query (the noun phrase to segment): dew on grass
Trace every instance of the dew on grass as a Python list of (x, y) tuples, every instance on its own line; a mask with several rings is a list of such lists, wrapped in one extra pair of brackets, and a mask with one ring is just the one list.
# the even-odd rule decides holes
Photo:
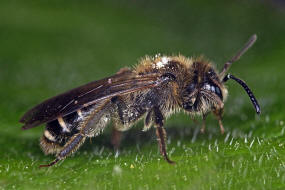
[(236, 161), (232, 160), (232, 164), (231, 162), (233, 169), (235, 166), (235, 162)]
[(267, 152), (265, 153), (267, 160), (270, 160), (270, 157), (268, 153)]
[(159, 175), (157, 174), (156, 173), (155, 177), (158, 182), (160, 179)]
[(263, 183), (265, 186), (266, 182), (265, 177), (263, 177)]
[(240, 146), (239, 142), (237, 140), (234, 146), (236, 152), (237, 150)]
[(204, 158), (206, 162), (209, 160), (208, 156), (206, 155), (205, 154)]
[(216, 139), (214, 143), (214, 146), (217, 146), (218, 144), (218, 140)]
[(248, 135), (248, 138), (251, 138), (253, 133), (253, 131), (251, 129)]
[(243, 169), (243, 175), (242, 173), (243, 177), (246, 177), (248, 169), (248, 167), (245, 167), (244, 171)]
[(6, 172), (9, 172), (10, 168), (10, 167), (9, 163), (6, 168)]
[(230, 136), (230, 132), (228, 132), (224, 140), (224, 142), (225, 144), (228, 140)]
[(212, 151), (211, 145), (210, 143), (208, 147), (209, 151)]
[(259, 166), (263, 165), (262, 164), (263, 158), (263, 154), (262, 154), (259, 159), (258, 162)]
[(196, 141), (198, 133), (199, 133), (200, 130), (197, 126), (194, 131), (193, 136), (191, 140), (191, 143), (194, 143)]
[(169, 155), (172, 155), (175, 151), (176, 149), (174, 147), (170, 150)]
[(101, 156), (105, 148), (106, 147), (102, 146), (99, 152), (99, 156)]
[(230, 142), (229, 145), (231, 146), (233, 142), (234, 138), (232, 137)]
[(259, 137), (257, 137), (258, 144), (261, 145), (261, 143)]
[(171, 144), (171, 140), (172, 140), (170, 135), (167, 139), (167, 144)]
[(118, 158), (119, 154), (119, 150), (116, 150), (115, 155), (114, 154), (115, 159)]
[(253, 145), (255, 141), (255, 137), (251, 142), (249, 147), (250, 149)]
[(253, 161), (256, 161), (257, 159), (255, 153), (254, 156)]
[(122, 168), (118, 165), (114, 165), (113, 169), (113, 173), (111, 174), (116, 175), (121, 175), (122, 173)]
[(180, 147), (181, 145), (181, 141), (179, 139), (177, 142), (177, 147)]
[(276, 177), (278, 177), (279, 179), (280, 175), (280, 170), (277, 170), (275, 167)]
[(272, 148), (275, 153), (277, 153), (277, 151), (274, 145), (273, 148)]

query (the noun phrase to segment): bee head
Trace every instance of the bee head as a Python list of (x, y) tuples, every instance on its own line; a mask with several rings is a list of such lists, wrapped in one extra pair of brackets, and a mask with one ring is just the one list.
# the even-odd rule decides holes
[(240, 59), (240, 58), (255, 42), (258, 36), (253, 35), (241, 50), (227, 62), (224, 65), (223, 69), (218, 75), (212, 67), (211, 64), (204, 62), (194, 62), (190, 70), (191, 75), (190, 76), (190, 82), (186, 82), (186, 86), (183, 87), (182, 96), (182, 107), (187, 111), (193, 112), (206, 113), (214, 109), (220, 109), (224, 106), (223, 102), (225, 101), (227, 94), (227, 90), (224, 85), (224, 83), (231, 79), (235, 81), (242, 86), (248, 95), (255, 109), (257, 114), (261, 113), (260, 107), (255, 97), (250, 89), (245, 82), (238, 78), (230, 74), (226, 74), (232, 64), (233, 63)]
[(226, 98), (227, 94), (227, 90), (218, 75), (214, 68), (210, 64), (205, 61), (198, 61), (193, 63), (193, 64), (190, 68), (190, 75), (189, 79), (185, 82), (181, 92), (182, 106), (186, 111), (198, 113), (205, 113), (209, 111), (214, 107), (221, 108), (223, 107), (223, 103)]

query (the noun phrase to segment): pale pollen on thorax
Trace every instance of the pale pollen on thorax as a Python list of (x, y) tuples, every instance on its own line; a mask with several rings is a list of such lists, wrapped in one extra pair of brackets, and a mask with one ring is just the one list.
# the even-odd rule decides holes
[(168, 63), (170, 59), (168, 57), (164, 56), (162, 58), (158, 59), (157, 60), (153, 66), (153, 68), (159, 69), (165, 67)]

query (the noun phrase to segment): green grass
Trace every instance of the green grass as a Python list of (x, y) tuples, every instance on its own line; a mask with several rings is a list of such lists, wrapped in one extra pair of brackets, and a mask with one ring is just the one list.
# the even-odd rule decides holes
[[(277, 8), (272, 4), (261, 3), (257, 1), (221, 1), (217, 4), (210, 1), (181, 1), (164, 3), (164, 1), (132, 1), (128, 0), (100, 2), (86, 1), (20, 1), (13, 0), (0, 3), (0, 189), (178, 189), (285, 189), (285, 124), (284, 118), (285, 22), (285, 7)], [(241, 60), (233, 65), (230, 72), (244, 79), (253, 90), (262, 107), (262, 116), (256, 116), (249, 100), (242, 88), (232, 82), (227, 83), (230, 95), (225, 106), (224, 123), (226, 130), (225, 135), (220, 135), (217, 122), (212, 116), (208, 117), (206, 134), (198, 134), (199, 128), (187, 116), (180, 114), (171, 117), (166, 123), (166, 129), (169, 135), (168, 152), (171, 158), (178, 163), (174, 166), (167, 164), (159, 154), (153, 129), (145, 133), (141, 132), (142, 123), (125, 133), (119, 157), (115, 155), (110, 144), (110, 129), (100, 136), (85, 144), (77, 153), (54, 167), (39, 169), (38, 165), (50, 162), (55, 157), (43, 155), (38, 144), (44, 127), (24, 131), (20, 130), (21, 125), (18, 120), (27, 109), (47, 98), (82, 84), (113, 74), (121, 67), (134, 65), (138, 59), (146, 54), (153, 55), (157, 53), (170, 54), (180, 53), (189, 56), (204, 54), (216, 63), (218, 69), (238, 50), (253, 33), (258, 33), (258, 41)]]

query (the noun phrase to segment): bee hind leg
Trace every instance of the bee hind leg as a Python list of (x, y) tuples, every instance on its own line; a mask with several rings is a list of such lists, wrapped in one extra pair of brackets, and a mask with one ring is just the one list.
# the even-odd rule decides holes
[(162, 114), (158, 107), (154, 107), (156, 108), (153, 108), (154, 114), (154, 119), (156, 126), (156, 134), (160, 150), (161, 155), (162, 155), (167, 162), (171, 164), (175, 164), (175, 162), (169, 159), (166, 150), (166, 144), (165, 142), (167, 138), (167, 135), (165, 130), (163, 126), (163, 121), (164, 119)]
[(61, 151), (57, 154), (57, 158), (52, 162), (46, 165), (40, 165), (40, 167), (49, 167), (54, 165), (59, 161), (64, 159), (72, 153), (76, 151), (84, 141), (85, 141), (86, 137), (80, 134), (76, 134), (65, 144)]

